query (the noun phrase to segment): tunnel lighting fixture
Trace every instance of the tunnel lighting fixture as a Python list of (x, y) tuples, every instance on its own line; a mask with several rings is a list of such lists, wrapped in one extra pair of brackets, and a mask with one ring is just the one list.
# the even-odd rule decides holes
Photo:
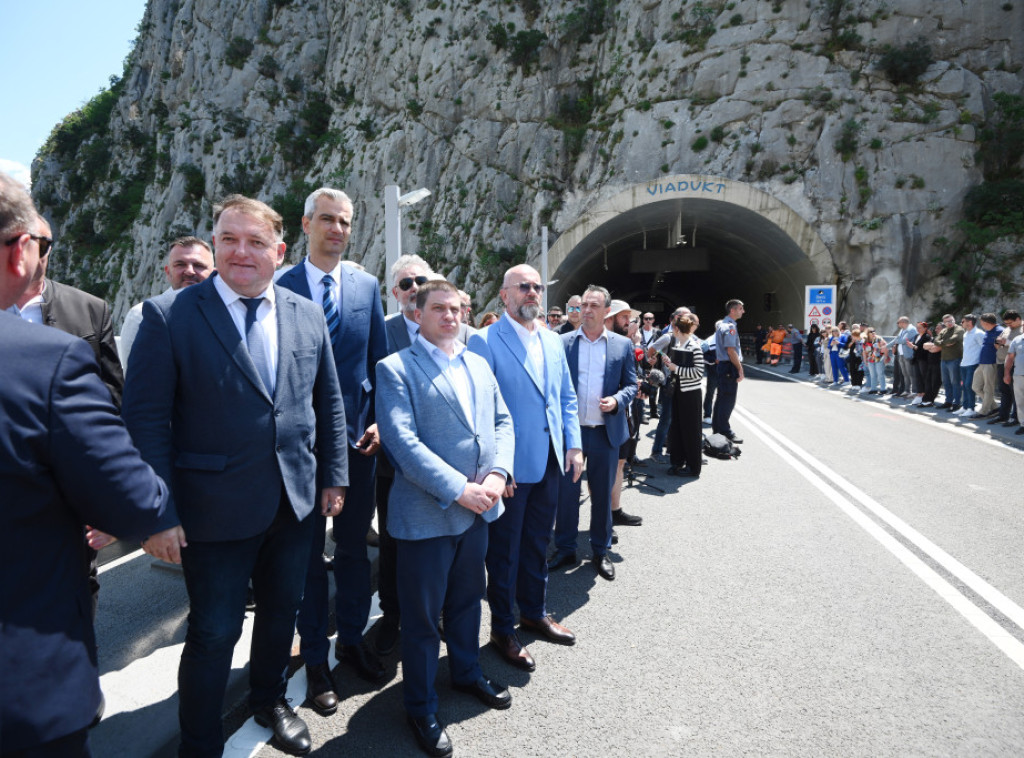
[[(384, 189), (384, 217), (386, 266), (389, 271), (401, 254), (401, 208), (415, 204), (430, 196), (431, 192), (425, 188), (421, 188), (402, 195), (397, 185), (386, 185)], [(397, 312), (397, 301), (389, 291), (387, 309), (389, 314)]]
[(430, 196), (432, 193), (427, 188), (420, 188), (410, 192), (399, 197), (398, 203), (399, 207), (403, 207), (415, 204)]

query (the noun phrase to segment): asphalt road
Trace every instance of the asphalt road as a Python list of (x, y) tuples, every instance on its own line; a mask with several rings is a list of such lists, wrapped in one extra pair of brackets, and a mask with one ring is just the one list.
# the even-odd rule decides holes
[[(930, 413), (891, 409), (889, 401), (868, 401), (753, 369), (740, 388), (734, 428), (745, 440), (738, 461), (711, 461), (699, 481), (669, 479), (660, 464), (645, 468), (656, 477), (623, 492), (623, 507), (644, 517), (643, 527), (619, 527), (615, 582), (600, 579), (588, 564), (552, 575), (548, 608), (580, 638), (576, 647), (560, 647), (522, 634), (539, 665), (532, 675), (508, 667), (485, 645), (488, 614), (484, 604), (481, 660), (486, 674), (512, 687), (511, 710), (492, 713), (468, 696), (450, 690), (444, 660), (439, 673), (440, 713), (459, 756), (748, 756), (1019, 756), (1024, 740), (1024, 594), (1020, 555), (1024, 538), (1023, 451), (1006, 444), (1024, 439), (1007, 434), (994, 441), (984, 425), (932, 420)], [(392, 679), (374, 690), (342, 669), (335, 670), (343, 701), (335, 715), (325, 718), (304, 707), (298, 711), (309, 723), (316, 756), (420, 756), (403, 718), (400, 667), (397, 653), (387, 660)], [(280, 756), (250, 720), (229, 738), (228, 756)], [(151, 658), (161, 650), (158, 634), (137, 651)], [(292, 679), (295, 704), (304, 698), (303, 670)], [(173, 696), (150, 707), (149, 717), (168, 711)], [(166, 640), (181, 633), (177, 617), (163, 631)], [(168, 654), (160, 668), (177, 664)]]

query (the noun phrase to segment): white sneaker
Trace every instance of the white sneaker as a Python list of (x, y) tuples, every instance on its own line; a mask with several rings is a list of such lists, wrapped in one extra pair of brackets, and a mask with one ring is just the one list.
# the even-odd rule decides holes
[(867, 386), (863, 386), (859, 389), (858, 394), (865, 394), (868, 390)]
[(920, 396), (915, 396), (913, 400), (912, 400), (910, 404), (911, 406), (915, 406), (919, 405), (923, 402), (923, 398)]
[(955, 416), (960, 417), (964, 416), (968, 413), (970, 409), (964, 408), (963, 408), (953, 413)]
[(982, 416), (979, 412), (974, 410), (970, 410), (966, 413), (962, 414), (964, 418), (976, 418)]

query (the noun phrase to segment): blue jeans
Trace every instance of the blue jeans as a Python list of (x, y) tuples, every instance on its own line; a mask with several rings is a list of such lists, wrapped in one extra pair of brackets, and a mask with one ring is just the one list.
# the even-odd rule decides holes
[(962, 396), (963, 400), (962, 407), (974, 411), (976, 402), (976, 394), (973, 389), (972, 385), (975, 372), (979, 365), (977, 364), (966, 366), (960, 365), (960, 374), (962, 382)]
[(847, 366), (846, 360), (839, 357), (839, 351), (831, 351), (829, 352), (833, 373), (833, 383), (840, 383), (841, 381), (850, 382), (850, 375)]
[(658, 455), (662, 453), (667, 441), (667, 437), (671, 423), (673, 399), (673, 392), (667, 385), (661, 388), (660, 394), (661, 408), (659, 421), (657, 426), (652, 448), (652, 455)]
[(224, 695), (234, 648), (241, 634), (249, 581), (251, 577), (257, 607), (250, 651), (250, 703), (253, 709), (269, 706), (285, 695), (289, 662), (297, 612), (302, 598), (314, 522), (313, 514), (298, 522), (285, 495), (274, 521), (265, 533), (243, 540), (210, 542), (191, 541), (182, 551), (182, 567), (190, 604), (186, 636), (178, 677), (181, 735), (180, 756), (221, 756), (224, 743), (221, 720)]
[(961, 401), (961, 382), (960, 359), (941, 360), (941, 365), (942, 381), (945, 392), (946, 403), (959, 405)]
[[(611, 513), (611, 492), (616, 478), (619, 449), (610, 445), (605, 427), (585, 427), (581, 427), (582, 451), (584, 456), (591, 503), (590, 540), (594, 557), (598, 557), (606, 554), (611, 545), (612, 518)], [(559, 488), (558, 503), (555, 525), (555, 545), (557, 555), (576, 554), (577, 548), (580, 502), (582, 478), (574, 484), (571, 473), (563, 475)]]

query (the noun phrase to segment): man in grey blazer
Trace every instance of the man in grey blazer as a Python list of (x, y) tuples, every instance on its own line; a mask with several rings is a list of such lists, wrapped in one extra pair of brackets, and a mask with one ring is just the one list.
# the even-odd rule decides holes
[(397, 544), (397, 587), (402, 616), (402, 651), (405, 710), (419, 746), (430, 755), (451, 755), (452, 744), (436, 716), (439, 701), (434, 687), (440, 646), (438, 619), (443, 616), (453, 687), (473, 695), (490, 707), (503, 710), (512, 704), (507, 689), (484, 676), (479, 665), (479, 635), (489, 524), (504, 512), (500, 498), (514, 464), (514, 429), (496, 381), (483, 358), (469, 352), (457, 341), (461, 304), (456, 287), (442, 280), (419, 285), (415, 315), (421, 330), (411, 346), (387, 357), (377, 365), (377, 417), (382, 444), (396, 471), (390, 495), (387, 528)]
[(148, 554), (182, 565), (190, 603), (187, 632), (179, 670), (181, 756), (220, 756), (223, 750), (221, 715), (233, 650), (241, 632), (250, 577), (257, 605), (250, 660), (250, 703), (257, 723), (272, 728), (274, 741), (283, 751), (301, 755), (312, 749), (307, 728), (285, 700), (288, 663), (313, 537), (316, 492), (321, 515), (336, 516), (341, 510), (348, 479), (345, 413), (324, 312), (319, 305), (271, 282), (285, 252), (281, 216), (261, 202), (234, 194), (215, 207), (213, 239), (218, 274), (180, 292), (174, 299), (156, 298), (145, 302), (143, 320), (129, 360), (123, 410), (124, 420), (143, 457), (171, 487), (172, 497), (159, 531), (142, 544)]

